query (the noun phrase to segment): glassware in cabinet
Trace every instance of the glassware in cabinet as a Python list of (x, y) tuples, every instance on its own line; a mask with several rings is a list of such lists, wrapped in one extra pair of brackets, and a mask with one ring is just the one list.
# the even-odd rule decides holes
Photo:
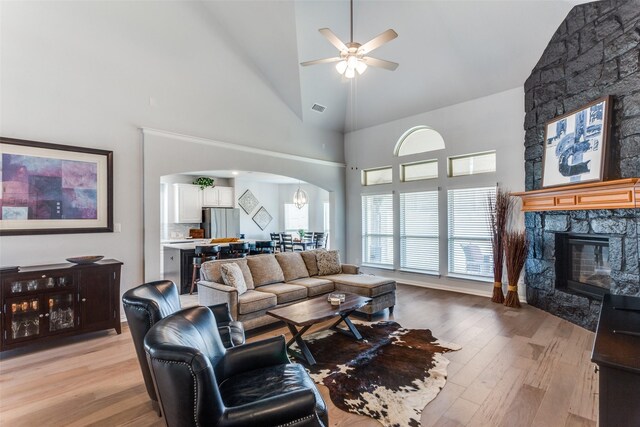
[(18, 339), (36, 336), (40, 334), (40, 323), (42, 317), (40, 305), (40, 299), (37, 297), (30, 298), (15, 298), (7, 300), (7, 308), (9, 320), (8, 325), (10, 328), (11, 339), (15, 340)]
[(65, 293), (63, 294), (55, 294), (47, 296), (48, 311), (47, 315), (49, 323), (49, 331), (51, 332), (74, 328), (76, 325), (75, 318), (76, 320), (73, 293)]

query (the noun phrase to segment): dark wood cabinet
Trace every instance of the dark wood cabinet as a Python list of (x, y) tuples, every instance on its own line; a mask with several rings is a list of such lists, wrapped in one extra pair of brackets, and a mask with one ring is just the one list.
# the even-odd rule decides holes
[(640, 298), (606, 294), (604, 297), (591, 360), (599, 366), (599, 423), (601, 427), (635, 426), (640, 425), (640, 406), (636, 404), (640, 399)]
[(121, 262), (116, 260), (105, 260), (91, 264), (79, 265), (66, 263), (62, 264), (22, 267), (19, 272), (8, 272), (0, 273), (0, 297), (2, 313), (0, 317), (0, 328), (2, 332), (0, 343), (0, 351), (14, 348), (36, 341), (86, 332), (113, 328), (121, 334), (119, 294)]
[(191, 285), (193, 270), (193, 260), (195, 256), (195, 249), (184, 249), (175, 247), (165, 246), (163, 251), (164, 263), (164, 273), (163, 278), (167, 280), (171, 280), (179, 286), (180, 292), (182, 294), (189, 293)]

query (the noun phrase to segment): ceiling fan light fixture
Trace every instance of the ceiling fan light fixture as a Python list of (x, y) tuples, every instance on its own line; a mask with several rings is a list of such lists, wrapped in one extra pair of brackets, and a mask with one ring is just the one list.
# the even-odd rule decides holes
[(358, 60), (358, 62), (356, 66), (356, 70), (360, 76), (362, 74), (366, 71), (367, 68), (367, 64), (364, 61), (360, 60)]
[(346, 70), (344, 75), (345, 77), (350, 79), (355, 77), (355, 69), (353, 68), (349, 68), (349, 66)]
[(336, 64), (336, 69), (339, 74), (344, 74), (347, 68), (347, 61), (343, 60)]

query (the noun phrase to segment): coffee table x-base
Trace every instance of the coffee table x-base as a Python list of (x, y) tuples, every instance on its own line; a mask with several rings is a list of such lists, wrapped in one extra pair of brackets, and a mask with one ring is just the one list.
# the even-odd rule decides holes
[[(317, 364), (302, 336), (313, 325), (339, 316), (337, 321), (331, 325), (330, 329), (353, 337), (357, 340), (361, 340), (362, 336), (348, 317), (356, 310), (369, 303), (372, 299), (349, 293), (345, 293), (345, 301), (338, 306), (334, 306), (329, 303), (326, 295), (267, 311), (267, 314), (284, 321), (293, 336), (287, 343), (287, 347), (290, 353), (306, 362), (309, 366)], [(291, 350), (293, 343), (297, 344), (299, 352)], [(337, 327), (342, 323), (346, 324), (346, 328)]]

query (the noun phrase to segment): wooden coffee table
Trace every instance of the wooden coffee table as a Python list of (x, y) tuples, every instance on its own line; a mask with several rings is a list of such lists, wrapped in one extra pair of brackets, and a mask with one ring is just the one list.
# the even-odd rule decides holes
[[(345, 301), (336, 307), (327, 302), (327, 295), (267, 311), (268, 314), (285, 322), (293, 336), (287, 343), (287, 347), (292, 355), (302, 359), (310, 365), (317, 364), (302, 336), (309, 328), (315, 324), (337, 317), (340, 318), (329, 328), (336, 331), (353, 337), (359, 341), (363, 338), (348, 316), (371, 301), (370, 298), (348, 293), (340, 292), (345, 294)], [(294, 351), (290, 348), (295, 341), (300, 351)], [(339, 328), (338, 324), (344, 322), (347, 328)]]

